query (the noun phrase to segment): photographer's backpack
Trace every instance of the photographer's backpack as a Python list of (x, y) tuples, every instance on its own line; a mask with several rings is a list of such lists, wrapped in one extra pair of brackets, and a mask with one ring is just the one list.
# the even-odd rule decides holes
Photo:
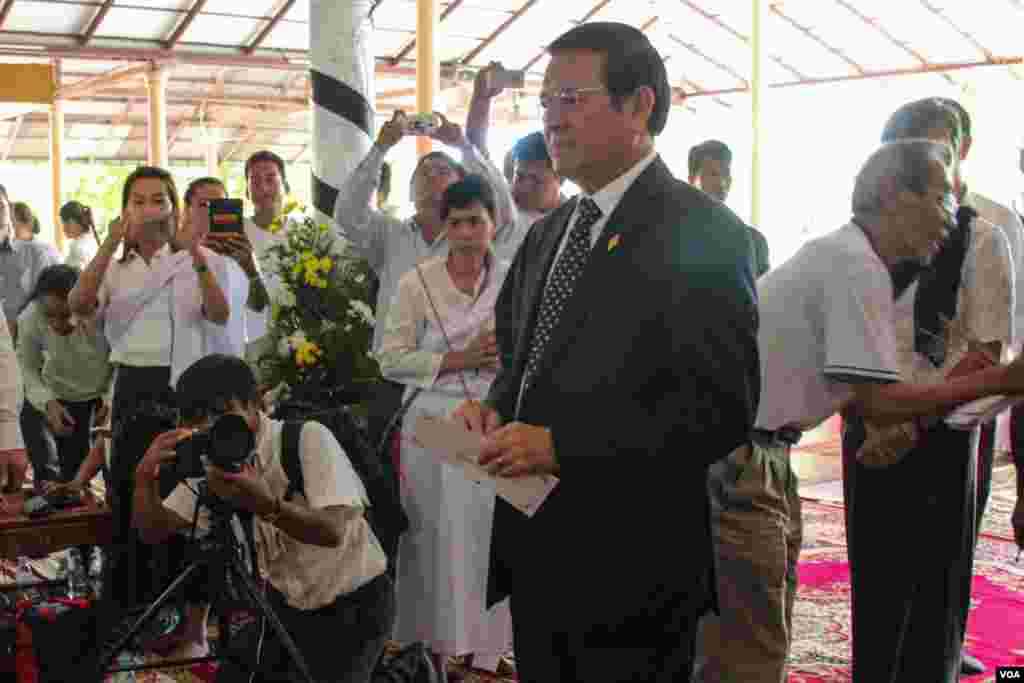
[[(401, 503), (398, 479), (390, 457), (371, 448), (357, 422), (347, 408), (341, 407), (310, 416), (313, 421), (320, 422), (332, 432), (342, 447), (364, 485), (370, 505), (366, 512), (367, 520), (388, 559), (388, 573), (394, 580), (395, 572), (395, 561), (400, 537), (408, 528), (409, 522)], [(304, 491), (304, 481), (299, 454), (299, 442), (303, 420), (285, 420), (282, 433), (282, 467), (290, 482), (284, 500), (290, 500), (296, 492)]]

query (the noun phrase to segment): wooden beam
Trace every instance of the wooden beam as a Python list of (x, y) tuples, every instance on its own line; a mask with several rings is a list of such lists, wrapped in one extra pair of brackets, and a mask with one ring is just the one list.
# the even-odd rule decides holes
[(63, 99), (74, 99), (86, 96), (111, 87), (127, 80), (133, 80), (144, 76), (153, 68), (150, 63), (118, 67), (105, 73), (89, 77), (59, 88), (55, 97)]
[(744, 84), (744, 88), (749, 87), (749, 81), (744, 76), (728, 65), (708, 55), (702, 51), (693, 44), (685, 41), (674, 34), (668, 34), (668, 38), (673, 42), (680, 46), (685, 48), (700, 57), (720, 70)]
[(2, 28), (6, 21), (14, 4), (15, 0), (4, 0), (2, 6), (0, 6), (0, 28)]
[[(1000, 67), (1007, 67), (1024, 64), (1024, 57), (996, 57), (992, 60), (968, 62), (932, 63), (926, 66), (865, 71), (863, 73), (811, 78), (766, 84), (770, 88), (782, 88), (836, 83), (928, 73), (943, 73), (974, 68), (995, 66)], [(694, 92), (678, 92), (679, 97), (714, 96), (749, 92), (748, 88), (738, 87)]]
[(509, 27), (537, 3), (537, 0), (526, 0), (526, 2), (479, 44), (464, 57), (460, 60), (463, 65), (469, 64), (484, 50), (489, 46)]
[[(409, 54), (416, 46), (415, 36), (407, 42), (392, 59), (392, 63), (397, 64)], [(450, 0), (449, 4), (441, 14), (439, 18), (439, 23), (445, 21), (446, 18), (462, 4), (464, 0)]]
[(770, 3), (769, 10), (781, 19), (832, 54), (846, 63), (858, 74), (865, 74), (864, 68), (838, 48), (825, 41), (819, 36), (811, 31), (808, 27), (802, 25), (787, 15), (779, 8), (778, 3)]
[[(600, 0), (596, 5), (591, 8), (581, 19), (576, 22), (578, 25), (586, 22), (606, 7), (612, 0)], [(524, 65), (523, 70), (527, 71), (542, 58), (546, 54), (546, 50), (543, 50)]]
[(9, 126), (9, 130), (8, 139), (0, 161), (7, 161), (8, 158), (13, 149), (25, 117), (24, 115), (17, 117)]
[(179, 41), (182, 36), (189, 27), (206, 3), (206, 0), (195, 0), (189, 8), (185, 16), (172, 32), (170, 36), (164, 41), (164, 47), (171, 50)]
[(143, 139), (148, 140), (148, 133), (145, 133), (145, 126), (132, 125), (121, 140), (121, 143), (117, 151), (114, 155), (115, 158), (120, 158), (125, 155), (126, 150), (132, 142), (138, 139), (135, 134), (138, 132), (143, 135)]
[[(126, 125), (142, 127), (146, 126), (146, 117), (144, 113), (138, 112), (128, 112), (113, 116), (106, 114), (65, 114), (67, 125), (80, 124), (107, 125)], [(269, 133), (312, 133), (311, 129), (297, 128), (252, 121), (247, 123), (247, 129)], [(39, 112), (31, 114), (26, 114), (23, 126), (41, 126), (48, 125), (50, 114)], [(168, 120), (168, 125), (189, 124), (193, 121), (185, 116)]]
[(236, 139), (227, 153), (223, 157), (222, 162), (228, 162), (234, 155), (234, 154), (258, 134), (258, 130), (247, 125), (240, 130), (238, 139)]
[(295, 3), (295, 0), (286, 0), (260, 31), (250, 44), (243, 48), (244, 54), (252, 54), (256, 49), (260, 47), (270, 33), (283, 18)]
[(80, 45), (86, 45), (91, 40), (106, 17), (110, 9), (113, 4), (114, 0), (105, 0), (99, 8), (88, 24), (84, 32), (77, 39)]
[[(721, 19), (719, 15), (713, 14), (703, 8), (695, 3), (688, 0), (681, 0), (682, 4), (718, 27), (724, 30), (737, 39), (750, 46), (750, 38), (743, 34)], [(807, 76), (777, 55), (768, 55), (772, 61), (798, 79), (806, 78)]]
[(936, 7), (926, 0), (919, 0), (924, 7), (956, 32), (976, 49), (986, 59), (992, 59), (994, 55), (971, 34), (963, 30), (958, 24), (948, 17), (944, 11)]
[(899, 40), (885, 29), (876, 19), (869, 17), (856, 7), (845, 0), (834, 0), (834, 2), (845, 9), (864, 23), (884, 37), (888, 42), (902, 50), (920, 62), (921, 66), (930, 66), (930, 62), (920, 53), (904, 42)]

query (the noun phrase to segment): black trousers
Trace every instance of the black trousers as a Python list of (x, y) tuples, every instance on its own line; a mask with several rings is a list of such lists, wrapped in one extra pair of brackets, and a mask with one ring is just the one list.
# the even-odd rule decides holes
[(630, 627), (605, 627), (599, 634), (584, 627), (572, 628), (552, 627), (552, 610), (560, 611), (557, 601), (541, 599), (525, 591), (512, 597), (511, 605), (517, 674), (519, 683), (671, 683), (691, 680), (695, 654), (697, 624), (701, 615), (694, 612), (689, 596), (681, 595), (678, 604), (659, 605), (650, 615), (648, 624), (642, 625), (630, 618)]
[[(159, 545), (153, 546), (143, 543), (132, 525), (132, 498), (134, 493), (135, 469), (153, 440), (158, 434), (175, 426), (172, 419), (152, 414), (153, 405), (160, 404), (166, 405), (174, 399), (169, 384), (171, 368), (118, 366), (116, 375), (112, 411), (113, 438), (107, 484), (114, 521), (114, 539), (104, 566), (104, 595), (119, 607), (130, 607), (151, 602), (185, 567), (185, 539), (176, 536)], [(166, 497), (178, 483), (171, 468), (162, 468), (160, 487), (162, 496)]]
[(45, 414), (26, 401), (21, 413), (20, 422), (29, 461), (33, 467), (34, 481), (37, 486), (47, 481), (71, 481), (88, 455), (91, 445), (91, 431), (95, 414), (100, 404), (98, 399), (81, 402), (59, 401), (68, 412), (76, 424), (68, 435), (57, 435), (51, 429)]
[(996, 423), (994, 421), (981, 426), (978, 450), (978, 500), (976, 514), (977, 533), (980, 534), (981, 525), (991, 491), (994, 462), (996, 430)]
[(367, 419), (370, 444), (375, 450), (380, 443), (383, 433), (390, 421), (401, 406), (405, 385), (382, 379), (373, 388), (371, 397), (368, 403), (368, 414)]
[(898, 463), (884, 468), (865, 468), (852, 457), (865, 438), (862, 423), (850, 418), (844, 422), (843, 452), (846, 493), (848, 547), (852, 581), (853, 683), (898, 683), (916, 681), (957, 683), (972, 578), (976, 525), (975, 433), (952, 430), (942, 424), (929, 430), (920, 443)]
[[(391, 632), (395, 616), (395, 599), (394, 586), (388, 575), (381, 575), (350, 594), (341, 596), (332, 604), (316, 610), (299, 610), (287, 604), (283, 595), (271, 587), (268, 591), (269, 602), (301, 652), (316, 683), (368, 683)], [(254, 679), (259, 683), (288, 683), (302, 681), (279, 640), (268, 631), (261, 671)]]

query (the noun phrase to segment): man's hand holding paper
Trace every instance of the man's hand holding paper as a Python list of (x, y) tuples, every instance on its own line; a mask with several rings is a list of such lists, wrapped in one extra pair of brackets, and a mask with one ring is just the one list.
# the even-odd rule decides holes
[[(532, 516), (557, 484), (557, 477), (527, 469), (540, 462), (538, 447), (544, 447), (536, 439), (542, 435), (511, 428), (498, 441), (467, 429), (462, 421), (423, 417), (416, 422), (415, 437), (419, 445), (450, 466), (462, 468), (467, 478), (478, 483), (493, 484), (498, 496), (528, 516)], [(483, 466), (485, 449), (491, 449), (488, 463), (503, 474), (497, 475)], [(520, 423), (508, 427), (529, 427)], [(496, 436), (506, 428), (501, 428), (491, 436)], [(506, 468), (514, 474), (505, 475)], [(539, 429), (549, 435), (547, 430)], [(524, 438), (531, 439), (528, 444)], [(510, 448), (507, 444), (516, 444)]]
[(480, 457), (479, 464), (487, 469), (491, 475), (504, 477), (516, 477), (530, 475), (556, 475), (559, 469), (555, 456), (551, 431), (546, 428), (515, 422), (495, 430), (485, 438)]

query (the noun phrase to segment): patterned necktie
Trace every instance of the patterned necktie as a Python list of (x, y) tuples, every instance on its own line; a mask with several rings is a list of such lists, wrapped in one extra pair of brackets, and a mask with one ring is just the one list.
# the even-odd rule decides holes
[(579, 201), (577, 218), (571, 230), (568, 241), (554, 268), (543, 293), (536, 325), (533, 334), (526, 369), (526, 386), (530, 385), (532, 377), (547, 344), (573, 291), (575, 284), (585, 267), (591, 248), (590, 230), (602, 216), (601, 210), (592, 199), (585, 197)]

